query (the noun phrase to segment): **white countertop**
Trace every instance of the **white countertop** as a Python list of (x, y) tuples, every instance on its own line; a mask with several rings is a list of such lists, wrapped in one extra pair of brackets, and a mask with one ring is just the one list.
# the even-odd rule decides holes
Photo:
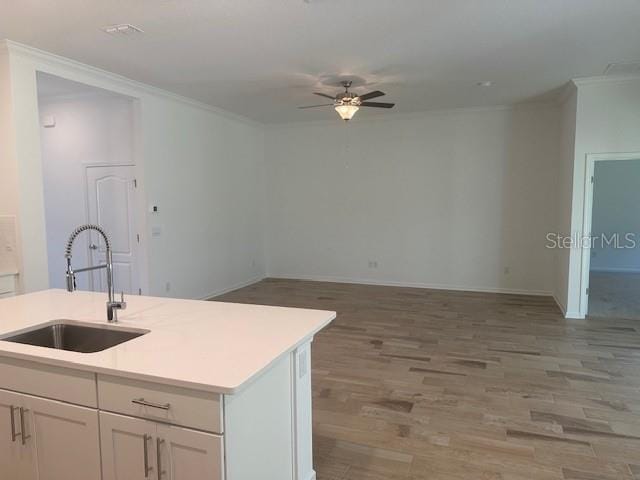
[[(266, 369), (279, 358), (307, 341), (336, 317), (335, 312), (326, 311), (140, 296), (127, 296), (127, 310), (118, 312), (118, 326), (150, 330), (149, 333), (101, 352), (81, 353), (0, 341), (0, 355), (95, 372), (227, 394), (233, 393)], [(64, 319), (106, 324), (106, 294), (87, 292), (70, 293), (63, 290), (48, 290), (0, 300), (0, 336), (53, 320)]]

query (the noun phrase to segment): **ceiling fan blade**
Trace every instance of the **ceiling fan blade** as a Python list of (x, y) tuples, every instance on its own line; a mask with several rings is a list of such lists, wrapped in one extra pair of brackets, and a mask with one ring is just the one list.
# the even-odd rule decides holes
[(298, 109), (306, 109), (320, 107), (330, 106), (334, 106), (334, 104), (332, 103), (330, 104), (322, 104), (318, 105), (302, 106), (298, 107)]
[(324, 93), (316, 92), (312, 92), (316, 95), (332, 99), (333, 100), (335, 100), (335, 97)]
[(359, 105), (361, 106), (368, 107), (385, 108), (390, 109), (388, 108), (392, 108), (396, 105), (393, 103), (373, 102), (364, 102)]
[(373, 91), (359, 96), (360, 100), (365, 101), (369, 99), (380, 97), (385, 95), (385, 93), (380, 91)]

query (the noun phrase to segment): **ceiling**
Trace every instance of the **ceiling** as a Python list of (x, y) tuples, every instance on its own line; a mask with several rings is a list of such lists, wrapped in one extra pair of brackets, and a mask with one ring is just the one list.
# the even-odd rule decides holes
[[(388, 93), (381, 101), (397, 102), (396, 112), (507, 104), (550, 99), (570, 78), (602, 74), (609, 63), (640, 62), (640, 0), (127, 0), (91, 1), (83, 0), (1, 0), (0, 5), (0, 36), (92, 65), (267, 123), (327, 119), (337, 116), (331, 109), (297, 110), (295, 106), (322, 103), (311, 91), (336, 92), (332, 85), (342, 77), (355, 77), (356, 93), (375, 88)], [(114, 36), (101, 32), (101, 27), (116, 23), (130, 23), (144, 29), (144, 34)], [(359, 116), (382, 114), (378, 109), (363, 109)], [(488, 88), (475, 85), (488, 80), (494, 84)]]

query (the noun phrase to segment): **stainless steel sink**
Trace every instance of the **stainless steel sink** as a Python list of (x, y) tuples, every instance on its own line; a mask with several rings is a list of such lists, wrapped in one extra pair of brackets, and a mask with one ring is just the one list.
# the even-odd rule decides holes
[(85, 353), (90, 353), (102, 351), (146, 334), (149, 331), (118, 328), (78, 322), (60, 320), (17, 334), (10, 334), (0, 340), (49, 348)]

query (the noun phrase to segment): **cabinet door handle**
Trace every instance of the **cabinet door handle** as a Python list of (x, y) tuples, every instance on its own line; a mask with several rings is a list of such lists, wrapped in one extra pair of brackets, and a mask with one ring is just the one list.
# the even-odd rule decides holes
[(148, 401), (143, 398), (137, 398), (139, 399), (135, 399), (131, 400), (132, 403), (143, 406), (159, 409), (165, 410), (169, 410), (171, 408), (171, 404), (170, 403), (162, 404), (157, 403)]
[(14, 412), (15, 410), (19, 410), (19, 408), (12, 405), (10, 406), (11, 428), (11, 438), (12, 442), (15, 442), (16, 438), (21, 435), (21, 432), (16, 433), (15, 422), (15, 417)]
[(161, 480), (162, 475), (166, 472), (162, 469), (161, 462), (161, 446), (164, 442), (164, 440), (157, 438), (156, 442), (157, 464), (157, 480)]
[(24, 414), (30, 410), (22, 408), (24, 407), (19, 408), (20, 414), (21, 436), (22, 441), (22, 445), (25, 445), (27, 439), (31, 438), (31, 435), (26, 435), (25, 424), (25, 416)]
[(149, 473), (152, 469), (153, 468), (149, 466), (148, 449), (148, 441), (152, 439), (151, 435), (144, 434), (143, 438), (144, 464), (144, 477), (147, 478), (149, 477)]

